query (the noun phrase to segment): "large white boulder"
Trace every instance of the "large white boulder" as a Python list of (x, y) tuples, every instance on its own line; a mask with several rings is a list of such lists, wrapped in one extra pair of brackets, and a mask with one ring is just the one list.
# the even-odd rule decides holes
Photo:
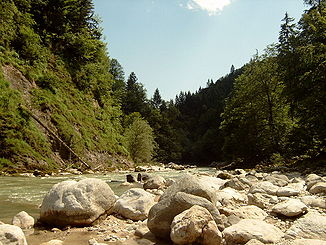
[(237, 217), (240, 219), (253, 219), (264, 220), (268, 215), (265, 211), (258, 207), (253, 205), (248, 205), (250, 206), (243, 206), (236, 209), (231, 209), (227, 210), (229, 211), (227, 215), (229, 216), (232, 215)]
[(254, 219), (244, 219), (237, 223), (227, 228), (222, 232), (224, 238), (227, 244), (243, 244), (247, 243), (250, 239), (256, 239), (264, 243), (275, 243), (281, 239), (285, 235), (282, 231), (276, 227), (263, 221)]
[(221, 244), (222, 239), (222, 235), (208, 210), (199, 206), (195, 205), (189, 209), (184, 211), (178, 215), (174, 217), (173, 221), (171, 225), (171, 231), (170, 236), (172, 241), (176, 244), (189, 244), (196, 243), (210, 245), (217, 245)]
[(33, 217), (28, 214), (27, 212), (23, 211), (20, 212), (14, 216), (12, 220), (12, 224), (17, 226), (23, 229), (28, 229), (33, 227), (35, 222)]
[(249, 193), (253, 194), (256, 193), (265, 193), (271, 195), (276, 195), (277, 191), (278, 191), (279, 187), (275, 185), (268, 181), (263, 181), (255, 184), (250, 188)]
[(88, 225), (92, 223), (100, 216), (106, 213), (110, 212), (116, 200), (115, 196), (109, 185), (105, 182), (101, 180), (92, 178), (88, 178), (79, 181), (79, 182), (69, 180), (61, 182), (53, 186), (51, 190), (46, 195), (42, 203), (40, 213), (40, 221), (55, 226), (64, 226), (68, 225), (79, 226)]
[(239, 204), (245, 204), (249, 201), (248, 200), (247, 196), (243, 193), (241, 193), (241, 192), (229, 187), (228, 187), (226, 188), (225, 188), (216, 192), (216, 205), (219, 206), (225, 206)]
[(21, 228), (17, 226), (13, 225), (6, 224), (2, 224), (1, 226), (0, 224), (0, 245), (1, 243), (4, 245), (27, 245), (27, 242), (24, 234)]
[(272, 210), (274, 213), (283, 215), (289, 217), (293, 217), (298, 216), (305, 213), (308, 209), (306, 205), (302, 202), (300, 200), (294, 199), (290, 199), (277, 204), (272, 208)]
[(127, 191), (120, 196), (116, 202), (114, 206), (114, 212), (118, 213), (124, 217), (133, 220), (144, 220), (148, 217), (148, 213), (150, 209), (155, 203), (155, 195), (151, 194), (144, 190), (140, 188), (132, 188)]
[(319, 239), (326, 240), (326, 216), (314, 211), (309, 211), (307, 214), (300, 218), (295, 221), (291, 227), (287, 230), (286, 234), (291, 237), (296, 238)]

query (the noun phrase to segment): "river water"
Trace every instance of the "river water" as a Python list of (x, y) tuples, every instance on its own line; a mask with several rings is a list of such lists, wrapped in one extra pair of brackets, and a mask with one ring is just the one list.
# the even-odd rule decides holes
[[(36, 219), (39, 217), (39, 207), (45, 195), (51, 188), (55, 184), (65, 180), (79, 180), (83, 178), (97, 178), (106, 181), (110, 186), (116, 195), (120, 195), (127, 190), (134, 186), (121, 185), (126, 179), (126, 172), (121, 173), (115, 173), (79, 175), (74, 175), (55, 177), (14, 177), (0, 176), (0, 220), (6, 223), (10, 223), (13, 216), (14, 216), (21, 211), (25, 211)], [(187, 172), (204, 172), (211, 173), (215, 171), (213, 168), (198, 168), (185, 171), (172, 171), (174, 170), (156, 172), (151, 174), (156, 174), (166, 178), (176, 179), (180, 176)], [(136, 177), (138, 173), (132, 172), (131, 174)]]

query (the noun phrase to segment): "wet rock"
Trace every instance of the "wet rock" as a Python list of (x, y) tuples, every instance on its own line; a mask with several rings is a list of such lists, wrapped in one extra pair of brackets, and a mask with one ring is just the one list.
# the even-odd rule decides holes
[(326, 182), (318, 182), (312, 186), (309, 190), (310, 193), (313, 194), (326, 194)]
[(300, 218), (296, 220), (290, 228), (286, 231), (287, 236), (295, 238), (319, 239), (326, 240), (326, 215), (322, 215), (317, 212), (310, 211), (307, 214)]
[(263, 243), (275, 243), (282, 238), (284, 234), (281, 230), (274, 226), (265, 222), (260, 220), (250, 219), (243, 219), (238, 223), (227, 228), (222, 232), (224, 238), (227, 244), (243, 244), (247, 243), (250, 239), (256, 239)]
[(150, 209), (155, 203), (155, 195), (149, 193), (142, 189), (138, 188), (132, 188), (121, 195), (114, 205), (114, 211), (119, 214), (126, 218), (134, 220), (143, 220), (147, 218)]
[(22, 211), (21, 211), (13, 217), (12, 224), (17, 226), (23, 229), (28, 229), (33, 227), (35, 222), (34, 223), (34, 218), (27, 213), (28, 212)]
[(0, 243), (2, 243), (4, 245), (27, 245), (27, 242), (24, 234), (21, 228), (17, 226), (13, 225), (3, 224), (1, 225), (0, 226)]
[(132, 183), (136, 182), (136, 180), (134, 176), (130, 174), (129, 174), (127, 175), (126, 176), (126, 180), (128, 183)]
[(143, 187), (145, 190), (148, 189), (157, 189), (165, 187), (165, 184), (166, 182), (164, 178), (160, 176), (153, 176), (145, 182), (143, 186)]
[(193, 243), (217, 245), (221, 243), (222, 239), (222, 235), (208, 210), (199, 206), (195, 205), (187, 210), (186, 210), (174, 217), (173, 221), (171, 225), (171, 231), (170, 236), (172, 241), (176, 244), (191, 244)]
[(295, 217), (303, 214), (307, 212), (308, 209), (306, 205), (299, 200), (293, 199), (291, 199), (277, 204), (272, 208), (272, 212), (283, 215), (289, 217)]
[(98, 179), (87, 178), (79, 181), (80, 182), (72, 181), (64, 181), (53, 186), (51, 190), (46, 195), (42, 203), (40, 213), (40, 221), (55, 226), (69, 226), (67, 225), (79, 226), (88, 225), (94, 222), (98, 217), (107, 212), (112, 208), (116, 200), (114, 193), (106, 182)]

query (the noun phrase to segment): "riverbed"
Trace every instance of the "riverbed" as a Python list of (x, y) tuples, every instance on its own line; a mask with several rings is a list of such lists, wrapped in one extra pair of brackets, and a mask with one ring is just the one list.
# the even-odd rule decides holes
[[(36, 219), (39, 217), (39, 208), (45, 195), (51, 188), (55, 184), (65, 180), (79, 180), (85, 178), (96, 178), (101, 179), (107, 182), (116, 195), (120, 195), (125, 191), (134, 186), (125, 185), (123, 184), (126, 180), (126, 175), (131, 174), (136, 177), (138, 173), (134, 172), (107, 172), (109, 173), (97, 174), (75, 175), (40, 177), (18, 177), (0, 176), (0, 221), (7, 223), (11, 223), (12, 218), (20, 211), (25, 211)], [(176, 179), (187, 172), (210, 173), (217, 171), (213, 168), (196, 168), (182, 171), (168, 170), (154, 172), (149, 173), (159, 175), (165, 178), (169, 178)]]

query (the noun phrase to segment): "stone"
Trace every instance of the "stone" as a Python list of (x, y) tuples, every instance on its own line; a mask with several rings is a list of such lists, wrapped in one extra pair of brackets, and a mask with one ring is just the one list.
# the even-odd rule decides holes
[(271, 197), (270, 195), (262, 193), (256, 193), (252, 194), (250, 193), (247, 195), (248, 199), (248, 204), (250, 205), (254, 205), (260, 208), (264, 209), (269, 208), (270, 205), (271, 207), (270, 201), (269, 201)]
[(225, 206), (239, 204), (246, 204), (248, 201), (248, 199), (246, 195), (240, 193), (240, 192), (229, 187), (228, 187), (216, 192), (216, 205), (219, 206)]
[(82, 226), (89, 225), (102, 215), (106, 213), (110, 213), (116, 200), (116, 197), (108, 184), (102, 180), (90, 178), (80, 180), (79, 182), (69, 180), (61, 182), (53, 186), (51, 190), (48, 192), (43, 200), (40, 211), (40, 221), (49, 225), (60, 227), (69, 225), (76, 226)]
[(295, 217), (303, 214), (307, 212), (308, 209), (306, 205), (299, 200), (295, 199), (289, 199), (291, 200), (284, 201), (275, 205), (272, 209), (272, 212), (283, 215), (287, 217)]
[(4, 245), (27, 245), (27, 242), (24, 234), (21, 228), (17, 226), (13, 225), (6, 224), (2, 224), (1, 226), (0, 224), (0, 243), (2, 243)]
[(269, 182), (277, 186), (281, 187), (286, 186), (289, 182), (289, 178), (288, 180), (287, 176), (279, 174), (272, 174), (274, 175), (269, 175), (264, 178), (264, 180)]
[(239, 218), (240, 219), (253, 219), (264, 220), (268, 215), (265, 211), (258, 207), (251, 205), (247, 206), (243, 206), (239, 208), (232, 210), (229, 211), (229, 215), (233, 215)]
[(50, 240), (50, 241), (40, 244), (41, 245), (62, 245), (65, 243), (63, 241), (59, 240)]
[(263, 243), (275, 243), (281, 239), (285, 235), (282, 231), (276, 227), (263, 221), (254, 219), (244, 219), (237, 223), (227, 228), (222, 232), (224, 238), (227, 244), (246, 244), (249, 240), (254, 239), (258, 240)]
[(264, 245), (264, 243), (260, 242), (261, 241), (254, 239), (252, 239), (245, 244), (246, 245)]
[(231, 174), (227, 172), (221, 171), (222, 172), (218, 172), (216, 176), (218, 178), (226, 180), (228, 179), (232, 179), (234, 176)]
[(286, 186), (284, 187), (282, 187), (278, 188), (278, 189), (276, 193), (277, 196), (284, 197), (296, 196), (301, 192), (297, 190)]
[(228, 187), (232, 188), (236, 190), (246, 190), (244, 189), (249, 188), (249, 185), (247, 185), (239, 180), (238, 178), (234, 178), (228, 181), (224, 184), (224, 187)]
[(295, 221), (294, 222), (292, 226), (286, 232), (287, 236), (295, 238), (319, 239), (326, 240), (326, 215), (323, 215), (315, 211), (309, 211), (309, 212), (300, 218)]
[(17, 226), (23, 229), (28, 229), (33, 227), (35, 222), (33, 217), (28, 214), (27, 212), (23, 211), (20, 212), (14, 216), (12, 220), (12, 224)]
[(206, 244), (217, 245), (221, 243), (222, 239), (222, 234), (218, 229), (211, 215), (208, 210), (200, 206), (194, 205), (190, 209), (186, 210), (174, 217), (173, 221), (171, 224), (171, 230), (170, 237), (174, 244), (191, 244), (196, 242), (202, 244)]
[(326, 241), (314, 239), (300, 239), (293, 241), (294, 242), (290, 245), (326, 245)]
[(266, 181), (262, 181), (255, 184), (250, 188), (249, 193), (253, 193), (251, 194), (258, 193), (265, 193), (271, 195), (276, 195), (277, 191), (278, 191), (279, 187), (275, 185), (270, 182)]
[(318, 175), (314, 174), (309, 174), (306, 178), (307, 190), (310, 190), (311, 187), (322, 180), (322, 177)]
[(324, 198), (320, 198), (313, 196), (304, 196), (299, 199), (305, 204), (310, 207), (317, 207), (321, 208), (326, 209), (326, 199)]
[(132, 183), (136, 182), (136, 180), (134, 176), (130, 174), (129, 174), (127, 175), (126, 176), (126, 180), (128, 183)]
[(143, 224), (139, 225), (136, 229), (134, 234), (136, 234), (134, 235), (140, 238), (143, 238), (149, 231), (150, 233), (150, 231), (146, 224)]
[(310, 193), (313, 194), (326, 194), (326, 182), (318, 182), (312, 186), (309, 190)]
[(148, 189), (157, 189), (165, 187), (165, 184), (166, 182), (164, 178), (160, 176), (153, 176), (145, 182), (143, 186), (143, 187), (145, 190)]
[(195, 205), (197, 205), (205, 208), (209, 211), (213, 218), (219, 229), (223, 229), (224, 225), (219, 212), (217, 208), (210, 201), (203, 197), (197, 196), (183, 192), (178, 192), (174, 194), (169, 197), (162, 198), (167, 193), (165, 192), (160, 201), (151, 208), (149, 212), (147, 225), (151, 232), (156, 236), (161, 238), (165, 238), (169, 237), (170, 233), (170, 227), (173, 220), (175, 216), (188, 209)]
[(140, 188), (132, 188), (123, 193), (116, 202), (114, 206), (114, 212), (118, 213), (119, 214), (128, 219), (135, 220), (145, 220), (147, 217), (150, 209), (155, 203), (155, 195), (151, 194)]

